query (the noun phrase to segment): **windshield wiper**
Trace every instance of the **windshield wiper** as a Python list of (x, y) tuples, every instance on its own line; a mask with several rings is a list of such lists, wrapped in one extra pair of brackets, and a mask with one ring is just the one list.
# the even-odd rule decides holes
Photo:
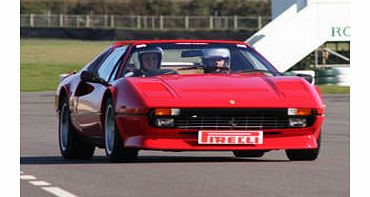
[(270, 74), (275, 75), (275, 73), (268, 70), (256, 69), (243, 69), (245, 70), (241, 70), (234, 72), (237, 73), (251, 73), (255, 72), (266, 73)]

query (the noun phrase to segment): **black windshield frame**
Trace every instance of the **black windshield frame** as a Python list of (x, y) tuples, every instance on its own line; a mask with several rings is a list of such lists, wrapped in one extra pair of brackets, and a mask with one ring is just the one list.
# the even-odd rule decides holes
[[(235, 44), (211, 43), (157, 43), (153, 44), (146, 44), (139, 47), (133, 47), (130, 57), (131, 56), (139, 51), (144, 47), (160, 47), (163, 51), (176, 49), (183, 50), (210, 48), (226, 48), (230, 50), (231, 54), (230, 53), (231, 59), (231, 73), (237, 73), (243, 70), (247, 70), (249, 66), (254, 64), (253, 61), (245, 57), (242, 53), (243, 52), (249, 53), (265, 67), (268, 72), (275, 76), (281, 76), (282, 74), (269, 62), (261, 55), (251, 47), (247, 45)], [(253, 68), (257, 71), (261, 69)]]

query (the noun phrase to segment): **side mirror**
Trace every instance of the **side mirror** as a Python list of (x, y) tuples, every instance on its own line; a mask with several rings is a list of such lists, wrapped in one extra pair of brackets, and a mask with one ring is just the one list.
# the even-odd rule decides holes
[(312, 70), (293, 70), (295, 71), (286, 72), (285, 74), (289, 75), (293, 75), (298, 76), (303, 78), (311, 84), (313, 85), (315, 82), (314, 80), (315, 76), (315, 72)]
[(105, 86), (109, 86), (110, 84), (106, 81), (98, 76), (96, 73), (89, 71), (86, 70), (81, 72), (80, 77), (81, 81), (86, 82), (97, 83), (101, 84)]
[(311, 84), (313, 83), (313, 77), (311, 75), (307, 74), (297, 74), (296, 76), (302, 77), (303, 78)]

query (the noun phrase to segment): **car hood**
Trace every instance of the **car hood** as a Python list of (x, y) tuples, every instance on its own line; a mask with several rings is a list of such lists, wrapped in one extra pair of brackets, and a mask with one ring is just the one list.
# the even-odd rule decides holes
[(322, 105), (320, 97), (315, 88), (300, 77), (284, 76), (268, 77), (262, 74), (209, 74), (205, 75), (164, 75), (148, 78), (130, 78), (129, 82), (133, 87), (148, 107), (156, 107), (217, 108), (270, 108), (295, 107), (305, 107), (316, 108)]

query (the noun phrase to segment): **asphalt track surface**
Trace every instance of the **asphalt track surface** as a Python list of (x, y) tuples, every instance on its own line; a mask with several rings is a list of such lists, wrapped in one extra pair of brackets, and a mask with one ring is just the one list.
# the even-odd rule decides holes
[[(290, 162), (283, 151), (274, 151), (267, 153), (264, 157), (243, 159), (233, 157), (232, 152), (175, 152), (141, 151), (137, 163), (109, 163), (105, 160), (103, 149), (97, 149), (94, 157), (90, 160), (67, 161), (62, 159), (59, 153), (57, 135), (57, 118), (53, 107), (54, 101), (53, 92), (42, 92), (40, 93), (21, 93), (21, 140), (21, 182), (20, 186), (21, 196), (66, 196), (70, 194), (77, 196), (129, 196), (150, 197), (157, 196), (161, 197), (204, 196), (261, 196), (282, 197), (345, 196), (349, 196), (350, 164), (349, 95), (325, 96), (325, 102), (327, 106), (327, 117), (323, 127), (322, 146), (321, 153), (317, 161), (308, 161)], [(50, 186), (40, 186), (29, 181), (45, 181)], [(51, 187), (54, 192), (47, 191)]]

